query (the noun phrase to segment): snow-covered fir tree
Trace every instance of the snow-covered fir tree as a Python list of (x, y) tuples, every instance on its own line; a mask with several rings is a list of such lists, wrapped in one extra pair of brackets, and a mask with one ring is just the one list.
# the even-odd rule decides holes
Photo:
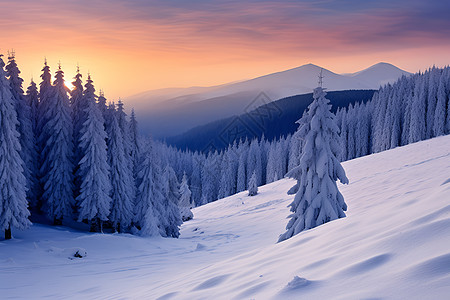
[(249, 180), (248, 187), (248, 196), (253, 196), (257, 195), (258, 191), (257, 178), (256, 174), (256, 170), (255, 170)]
[(131, 159), (133, 163), (133, 174), (136, 179), (136, 175), (137, 165), (139, 162), (140, 153), (141, 149), (140, 141), (140, 137), (138, 133), (138, 125), (134, 109), (134, 107), (131, 112), (130, 119), (130, 131), (131, 147), (130, 151)]
[(33, 133), (36, 138), (37, 134), (37, 120), (38, 112), (39, 98), (39, 94), (36, 83), (32, 79), (27, 89), (26, 96), (27, 104), (30, 108), (31, 112), (31, 121), (32, 125)]
[(238, 166), (237, 177), (237, 192), (240, 192), (246, 190), (247, 186), (247, 170), (248, 142), (246, 139), (245, 141), (241, 140), (238, 150), (239, 156)]
[(74, 169), (75, 178), (74, 176), (74, 193), (75, 197), (78, 197), (80, 190), (81, 183), (81, 179), (78, 175), (79, 163), (83, 156), (82, 150), (80, 146), (81, 129), (83, 125), (87, 118), (86, 110), (88, 106), (87, 100), (84, 94), (84, 89), (82, 81), (82, 75), (78, 66), (77, 67), (77, 72), (72, 82), (73, 88), (70, 92), (70, 101), (72, 110), (71, 114), (73, 127), (72, 135), (73, 134), (74, 147), (73, 151), (74, 153), (73, 157)]
[(261, 156), (261, 149), (259, 143), (257, 139), (255, 139), (251, 142), (248, 154), (247, 163), (247, 178), (250, 178), (254, 172), (256, 173), (257, 183), (258, 186), (262, 185), (262, 172), (263, 170)]
[(111, 199), (110, 194), (111, 188), (111, 184), (109, 176), (109, 167), (107, 161), (106, 133), (104, 127), (104, 122), (103, 117), (95, 101), (95, 90), (89, 75), (85, 86), (84, 97), (87, 103), (87, 107), (85, 108), (86, 120), (80, 130), (79, 147), (82, 155), (77, 173), (78, 178), (80, 178), (80, 192), (77, 198), (79, 206), (78, 221), (88, 220), (92, 232), (102, 231), (102, 226), (103, 222), (108, 220), (111, 204)]
[(84, 90), (82, 80), (82, 75), (80, 71), (79, 67), (77, 67), (77, 72), (72, 82), (73, 88), (70, 93), (71, 97), (70, 99), (72, 110), (73, 130), (73, 134), (76, 147), (75, 155), (79, 161), (81, 155), (78, 149), (78, 143), (80, 136), (80, 132), (83, 125), (86, 120), (86, 109), (88, 105), (87, 101), (83, 94), (84, 94)]
[(5, 64), (0, 54), (0, 146), (0, 177), (0, 230), (5, 231), (5, 239), (11, 239), (11, 228), (23, 229), (27, 228), (31, 223), (28, 219), (30, 214), (27, 207), (26, 190), (26, 179), (23, 173), (23, 161), (20, 155), (20, 135), (18, 131), (19, 123), (15, 109), (15, 104), (4, 69)]
[[(40, 84), (39, 95), (39, 102), (38, 109), (37, 122), (38, 132), (41, 133), (44, 126), (48, 120), (48, 111), (50, 107), (51, 98), (53, 97), (53, 87), (51, 81), (52, 75), (51, 77), (50, 68), (47, 63), (47, 61), (45, 58), (44, 66), (42, 70), (41, 78), (42, 80)], [(39, 152), (42, 151), (43, 145), (41, 144), (45, 141), (41, 141), (38, 148)]]
[(201, 171), (202, 173), (203, 163), (203, 156), (196, 152), (192, 154), (192, 166), (193, 168), (190, 180), (191, 182), (190, 188), (192, 193), (192, 202), (193, 200), (195, 206), (197, 206), (201, 205), (202, 188)]
[(182, 221), (178, 204), (180, 198), (179, 189), (179, 184), (175, 173), (172, 167), (167, 165), (164, 169), (162, 178), (164, 201), (164, 211), (160, 212), (163, 217), (163, 224), (165, 228), (165, 233), (163, 236), (179, 238), (179, 227), (182, 223)]
[(20, 135), (20, 146), (21, 144), (20, 154), (24, 163), (23, 168), (23, 172), (26, 179), (27, 189), (27, 198), (34, 207), (37, 203), (37, 198), (38, 182), (37, 175), (38, 171), (35, 164), (33, 163), (37, 156), (37, 152), (33, 130), (31, 110), (31, 106), (29, 106), (22, 88), (23, 80), (20, 76), (20, 71), (16, 63), (14, 50), (9, 55), (6, 69), (10, 84), (11, 92), (15, 106), (18, 122), (19, 120), (18, 131)]
[[(127, 115), (124, 108), (124, 103), (119, 99), (116, 112), (119, 127), (122, 133), (124, 149), (125, 153), (125, 157), (127, 161), (127, 165), (133, 175), (134, 173), (134, 164), (132, 156), (133, 148), (130, 130), (130, 124), (127, 119)], [(136, 187), (134, 185), (132, 188), (132, 198), (135, 198), (136, 191)]]
[(188, 183), (188, 179), (186, 173), (184, 173), (180, 186), (179, 193), (180, 195), (179, 206), (181, 217), (183, 222), (187, 221), (193, 218), (193, 214), (191, 210), (192, 209), (191, 194)]
[(109, 219), (113, 224), (114, 229), (118, 232), (129, 229), (128, 228), (131, 224), (133, 217), (133, 188), (135, 185), (133, 176), (127, 164), (123, 142), (123, 136), (118, 124), (117, 117), (113, 107), (108, 115), (109, 121), (108, 120), (107, 135), (108, 135), (107, 142), (108, 162), (111, 170), (110, 175), (112, 189), (111, 194), (112, 203), (111, 206), (111, 212)]
[(43, 124), (39, 139), (40, 143), (43, 147), (41, 154), (42, 164), (40, 170), (41, 176), (41, 183), (44, 189), (42, 197), (45, 202), (46, 208), (46, 213), (55, 225), (61, 225), (63, 217), (69, 217), (72, 215), (73, 197), (73, 187), (72, 183), (73, 173), (73, 151), (71, 113), (68, 96), (68, 90), (64, 83), (64, 74), (60, 66), (56, 73), (52, 96), (48, 99), (46, 104), (48, 109), (45, 116), (46, 123)]
[(426, 77), (417, 77), (416, 83), (414, 91), (414, 96), (412, 100), (411, 112), (411, 116), (409, 136), (409, 143), (417, 142), (424, 139), (426, 135), (426, 92), (425, 87)]
[(348, 183), (348, 180), (338, 158), (340, 147), (338, 132), (339, 130), (334, 120), (334, 116), (330, 111), (329, 100), (325, 98), (326, 93), (319, 87), (314, 90), (313, 101), (309, 106), (307, 113), (310, 117), (310, 122), (304, 124), (298, 129), (305, 140), (299, 166), (290, 171), (289, 175), (297, 181), (297, 192), (293, 201), (290, 205), (292, 213), (291, 218), (286, 227), (287, 231), (279, 237), (279, 241), (286, 240), (304, 230), (312, 228), (335, 219), (345, 217), (344, 211), (348, 208), (342, 196), (337, 187), (336, 181), (339, 179), (342, 183)]
[(30, 201), (30, 206), (35, 207), (37, 210), (39, 205), (38, 198), (40, 194), (39, 176), (40, 174), (39, 170), (40, 164), (38, 149), (37, 144), (38, 137), (37, 124), (37, 119), (39, 100), (38, 95), (39, 95), (36, 83), (32, 80), (28, 88), (27, 87), (26, 98), (27, 104), (30, 108), (31, 116), (31, 122), (33, 135), (32, 138), (32, 147), (34, 148), (31, 152), (31, 163), (29, 166), (30, 171), (34, 178), (35, 185), (30, 187), (30, 190), (26, 193), (34, 195), (32, 197), (28, 197)]
[(160, 211), (164, 211), (163, 198), (161, 187), (157, 185), (156, 179), (159, 174), (155, 174), (155, 168), (153, 150), (152, 144), (148, 144), (145, 148), (142, 155), (141, 163), (138, 169), (138, 185), (135, 212), (135, 218), (134, 222), (139, 228), (139, 234), (146, 236), (161, 236), (165, 233), (165, 229), (160, 220), (164, 217), (160, 215)]
[(446, 105), (447, 101), (446, 88), (446, 84), (445, 76), (441, 76), (439, 80), (438, 88), (436, 96), (437, 98), (436, 108), (433, 123), (433, 132), (435, 136), (440, 136), (445, 134), (445, 125)]
[(98, 98), (98, 105), (99, 109), (101, 112), (104, 119), (106, 119), (106, 115), (108, 110), (108, 107), (106, 103), (107, 101), (104, 94), (103, 90), (100, 90)]

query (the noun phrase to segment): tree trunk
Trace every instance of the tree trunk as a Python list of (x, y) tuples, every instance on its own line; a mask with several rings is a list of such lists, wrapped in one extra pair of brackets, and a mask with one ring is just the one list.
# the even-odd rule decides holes
[(90, 232), (102, 232), (102, 227), (103, 223), (99, 218), (95, 218), (90, 221)]
[(62, 219), (58, 219), (57, 217), (54, 217), (53, 225), (56, 226), (58, 226), (62, 225)]
[(9, 226), (8, 229), (5, 229), (5, 240), (8, 240), (12, 238), (11, 232), (11, 228)]
[(98, 232), (98, 223), (97, 218), (95, 218), (91, 220), (90, 223), (90, 232)]

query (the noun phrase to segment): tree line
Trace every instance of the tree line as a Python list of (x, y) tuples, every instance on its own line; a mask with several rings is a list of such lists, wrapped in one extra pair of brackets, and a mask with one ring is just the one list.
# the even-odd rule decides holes
[(14, 53), (9, 54), (7, 66), (0, 55), (0, 186), (1, 190), (0, 215), (0, 225), (7, 239), (11, 238), (11, 227), (23, 229), (30, 225), (30, 214), (45, 214), (55, 226), (75, 220), (89, 224), (90, 230), (94, 232), (102, 231), (104, 224), (118, 232), (130, 232), (148, 235), (160, 235), (166, 237), (178, 237), (182, 220), (192, 219), (190, 193), (186, 177), (180, 185), (173, 169), (158, 158), (151, 140), (142, 139), (138, 133), (136, 117), (133, 110), (129, 121), (122, 101), (108, 104), (103, 92), (96, 95), (92, 78), (89, 74), (84, 86), (79, 68), (72, 83), (74, 87), (71, 91), (65, 85), (63, 70), (59, 64), (53, 83), (49, 65), (45, 62), (42, 72), (39, 89), (33, 79), (25, 94), (22, 87), (23, 83)]
[[(344, 161), (450, 133), (450, 113), (449, 109), (450, 81), (450, 67), (440, 68), (433, 67), (424, 72), (399, 78), (395, 83), (383, 86), (367, 102), (361, 101), (336, 111), (336, 122), (339, 129), (339, 143), (341, 150), (338, 155), (339, 161)], [(290, 171), (300, 164), (304, 140), (294, 134), (280, 137), (271, 141), (265, 138), (249, 140), (236, 140), (224, 150), (205, 153), (180, 150), (163, 144), (159, 144), (161, 156), (172, 166), (180, 177), (185, 171), (189, 177), (193, 200), (197, 206), (246, 190), (251, 176), (255, 173), (258, 187), (282, 178)], [(297, 122), (300, 128), (303, 122), (301, 119)]]
[[(101, 231), (105, 225), (115, 231), (178, 238), (181, 222), (192, 218), (191, 207), (205, 204), (251, 188), (252, 192), (259, 186), (281, 179), (300, 165), (305, 138), (297, 133), (269, 141), (265, 138), (248, 140), (236, 140), (224, 150), (205, 153), (180, 150), (164, 143), (140, 136), (134, 110), (128, 118), (122, 101), (108, 104), (102, 90), (97, 97), (90, 74), (84, 85), (79, 68), (72, 83), (74, 87), (71, 91), (65, 86), (63, 69), (58, 65), (53, 83), (49, 65), (45, 61), (39, 87), (32, 81), (25, 94), (22, 87), (23, 81), (13, 53), (6, 66), (0, 56), (0, 171), (1, 202), (0, 207), (0, 225), (7, 238), (11, 236), (11, 227), (24, 228), (30, 225), (29, 214), (45, 214), (56, 226), (74, 220), (89, 224), (90, 231)], [(340, 152), (333, 150), (340, 161), (351, 159), (441, 135), (450, 133), (449, 95), (450, 91), (450, 68), (433, 68), (422, 73), (400, 78), (396, 83), (382, 86), (368, 102), (360, 102), (338, 110), (335, 117), (337, 125)], [(299, 128), (303, 127), (307, 114), (298, 121)]]

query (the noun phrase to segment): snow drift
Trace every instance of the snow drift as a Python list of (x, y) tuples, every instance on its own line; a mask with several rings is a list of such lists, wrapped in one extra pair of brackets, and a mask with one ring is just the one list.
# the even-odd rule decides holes
[[(221, 299), (369, 299), (443, 299), (450, 295), (450, 136), (445, 136), (342, 163), (351, 182), (348, 186), (338, 185), (348, 205), (347, 217), (305, 231), (284, 242), (276, 243), (279, 234), (283, 233), (289, 213), (287, 206), (293, 199), (285, 193), (293, 184), (293, 180), (284, 179), (259, 188), (259, 195), (249, 198), (246, 191), (193, 210), (195, 218), (182, 226), (180, 239), (142, 238), (125, 234), (90, 234), (57, 227), (34, 225), (27, 231), (17, 233), (14, 240), (0, 242), (0, 295), (4, 298), (72, 298)], [(88, 255), (75, 259), (67, 259), (74, 249), (83, 249)]]

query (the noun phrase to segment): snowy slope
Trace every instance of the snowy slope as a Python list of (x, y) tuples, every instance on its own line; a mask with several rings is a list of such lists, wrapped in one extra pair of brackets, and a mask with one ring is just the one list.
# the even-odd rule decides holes
[[(93, 298), (124, 299), (277, 299), (446, 299), (450, 293), (450, 135), (349, 161), (343, 164), (351, 183), (340, 188), (349, 207), (348, 216), (304, 232), (282, 243), (275, 244), (278, 236), (283, 231), (289, 211), (286, 207), (293, 198), (285, 194), (294, 181), (286, 179), (261, 187), (259, 196), (249, 197), (241, 193), (198, 208), (194, 210), (195, 219), (183, 225), (181, 239), (143, 238), (128, 235), (88, 234), (66, 229), (35, 225), (28, 231), (16, 233), (14, 241), (0, 241), (0, 294), (2, 299), (17, 298), (88, 299)], [(88, 253), (85, 258), (67, 259), (78, 248), (84, 248)]]

